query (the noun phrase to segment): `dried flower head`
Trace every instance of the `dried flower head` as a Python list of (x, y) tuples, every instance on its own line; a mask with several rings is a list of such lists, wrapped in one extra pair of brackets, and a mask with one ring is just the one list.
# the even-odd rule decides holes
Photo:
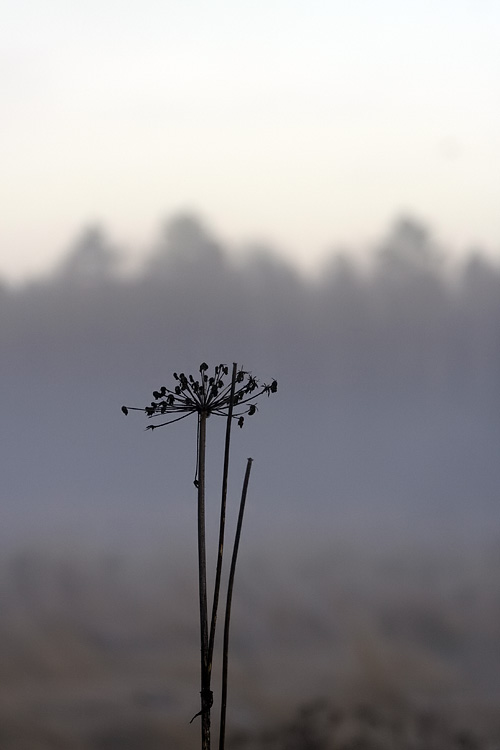
[[(146, 429), (153, 430), (180, 420), (192, 414), (227, 416), (231, 402), (232, 385), (228, 367), (224, 364), (216, 365), (212, 375), (207, 374), (209, 369), (207, 363), (203, 362), (199, 368), (199, 375), (196, 379), (191, 375), (173, 373), (174, 380), (178, 382), (171, 390), (163, 386), (158, 390), (153, 391), (153, 400), (146, 408), (122, 406), (122, 411), (126, 416), (130, 410), (143, 411), (151, 419), (167, 415), (178, 415), (159, 424), (150, 424)], [(232, 398), (232, 417), (237, 420), (238, 426), (242, 427), (244, 423), (244, 415), (253, 416), (257, 410), (255, 401), (260, 395), (277, 393), (277, 382), (274, 378), (270, 384), (261, 384), (249, 371), (239, 370), (236, 375), (234, 394)]]

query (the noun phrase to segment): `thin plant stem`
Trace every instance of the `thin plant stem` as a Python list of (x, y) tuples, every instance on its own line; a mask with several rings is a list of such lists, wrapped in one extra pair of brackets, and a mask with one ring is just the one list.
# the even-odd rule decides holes
[(199, 586), (200, 624), (201, 654), (201, 714), (202, 736), (202, 750), (210, 750), (210, 710), (212, 703), (212, 695), (210, 689), (210, 675), (208, 669), (208, 621), (207, 598), (206, 563), (205, 518), (205, 466), (206, 444), (206, 423), (207, 415), (205, 411), (199, 411), (198, 449), (198, 552)]
[(229, 463), (230, 444), (233, 409), (233, 400), (236, 387), (237, 367), (237, 363), (233, 363), (232, 377), (229, 404), (227, 416), (223, 470), (222, 490), (217, 563), (211, 621), (209, 637), (208, 658), (208, 667), (211, 675), (217, 616), (222, 571), (226, 510)]
[[(239, 428), (243, 427), (245, 415), (252, 416), (257, 412), (256, 400), (262, 395), (269, 395), (277, 392), (278, 383), (274, 378), (269, 384), (261, 383), (247, 371), (238, 368), (237, 363), (233, 363), (231, 382), (227, 381), (228, 367), (224, 364), (215, 365), (212, 376), (206, 373), (210, 366), (203, 361), (199, 368), (199, 381), (191, 375), (172, 373), (177, 384), (172, 388), (163, 386), (152, 392), (153, 400), (143, 409), (125, 405), (120, 408), (126, 417), (130, 410), (144, 412), (148, 418), (153, 420), (166, 415), (165, 422), (149, 424), (146, 429), (151, 430), (178, 422), (193, 414), (197, 415), (196, 464), (194, 483), (197, 489), (198, 509), (198, 554), (201, 666), (201, 709), (192, 720), (201, 715), (201, 726), (202, 750), (210, 750), (211, 714), (213, 695), (211, 688), (212, 668), (222, 576), (232, 421), (236, 419)], [(210, 622), (208, 618), (205, 504), (206, 478), (206, 421), (210, 415), (226, 416), (226, 427), (219, 526), (219, 535), (213, 597)], [(225, 718), (227, 693), (228, 644), (231, 602), (237, 555), (252, 459), (248, 459), (241, 497), (239, 513), (230, 569), (226, 603), (223, 642), (223, 673), (220, 748), (224, 747)]]
[(237, 524), (229, 574), (226, 605), (225, 616), (223, 640), (222, 682), (220, 724), (219, 745), (219, 750), (224, 750), (225, 744), (225, 735), (227, 692), (228, 660), (229, 636), (232, 596), (237, 558), (242, 525), (249, 480), (253, 459), (248, 457), (241, 497)]

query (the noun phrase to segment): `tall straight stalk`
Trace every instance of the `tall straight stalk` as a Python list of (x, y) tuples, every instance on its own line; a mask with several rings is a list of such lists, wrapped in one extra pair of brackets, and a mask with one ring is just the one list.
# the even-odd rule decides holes
[(231, 387), (226, 426), (225, 445), (223, 469), (222, 491), (220, 515), (220, 519), (217, 561), (213, 603), (209, 636), (208, 659), (208, 668), (211, 675), (217, 616), (222, 570), (226, 512), (228, 479), (230, 444), (232, 422), (234, 394), (235, 394), (237, 371), (237, 363), (233, 363)]
[(210, 688), (210, 673), (208, 667), (208, 621), (207, 598), (206, 561), (205, 521), (205, 467), (206, 445), (206, 423), (207, 415), (206, 411), (200, 411), (198, 417), (199, 421), (198, 438), (198, 552), (199, 586), (200, 624), (201, 652), (201, 704), (202, 750), (210, 750), (210, 711), (212, 703), (212, 694)]
[(228, 584), (224, 627), (223, 642), (222, 686), (220, 722), (219, 750), (224, 750), (225, 744), (225, 734), (227, 691), (228, 659), (229, 637), (230, 618), (231, 614), (232, 592), (234, 583), (236, 564), (246, 499), (252, 463), (253, 459), (248, 457), (241, 496), (240, 505), (231, 562)]

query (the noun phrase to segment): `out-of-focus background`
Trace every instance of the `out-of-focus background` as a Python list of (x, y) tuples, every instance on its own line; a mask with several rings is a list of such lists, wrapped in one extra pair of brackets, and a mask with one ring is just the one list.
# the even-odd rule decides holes
[[(500, 10), (493, 2), (475, 3), (301, 3), (126, 3), (46, 3), (26, 0), (6, 5), (2, 30), (2, 130), (0, 192), (0, 403), (2, 441), (0, 483), (0, 745), (2, 749), (146, 750), (197, 747), (199, 727), (188, 722), (199, 705), (196, 567), (195, 425), (193, 418), (148, 434), (145, 414), (122, 415), (121, 404), (146, 406), (160, 385), (173, 386), (173, 371), (194, 372), (201, 363), (237, 362), (265, 382), (277, 378), (279, 389), (233, 437), (228, 534), (232, 534), (247, 455), (254, 460), (233, 608), (228, 726), (230, 747), (249, 749), (487, 748), (500, 741), (497, 710), (500, 693), (500, 281), (498, 212), (500, 107), (495, 94), (500, 62), (496, 31)], [(209, 419), (208, 489), (209, 551), (215, 550), (225, 423)]]

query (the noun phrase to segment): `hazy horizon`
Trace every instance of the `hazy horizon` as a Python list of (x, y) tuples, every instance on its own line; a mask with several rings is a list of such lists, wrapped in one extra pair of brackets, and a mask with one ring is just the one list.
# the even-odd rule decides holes
[[(194, 371), (201, 362), (238, 362), (262, 379), (278, 378), (280, 395), (263, 403), (259, 412), (234, 438), (235, 487), (247, 454), (256, 458), (253, 481), (255, 528), (282, 524), (292, 532), (306, 517), (313, 536), (329, 525), (355, 534), (439, 536), (443, 531), (473, 540), (492, 533), (498, 516), (498, 449), (500, 270), (477, 252), (449, 274), (444, 252), (427, 228), (412, 219), (397, 220), (374, 247), (371, 271), (360, 271), (348, 256), (334, 258), (317, 278), (307, 278), (264, 247), (237, 258), (195, 215), (173, 216), (136, 275), (120, 276), (118, 249), (98, 230), (85, 231), (53, 271), (23, 285), (0, 287), (2, 353), (3, 477), (4, 533), (8, 528), (35, 534), (82, 533), (109, 541), (134, 533), (144, 541), (165, 524), (171, 531), (188, 525), (192, 507), (193, 423), (183, 423), (146, 435), (142, 415), (123, 418), (121, 404), (148, 405), (152, 390), (171, 381), (174, 370)], [(212, 450), (221, 445), (221, 424), (210, 424)], [(210, 480), (214, 495), (218, 481), (217, 468)]]

